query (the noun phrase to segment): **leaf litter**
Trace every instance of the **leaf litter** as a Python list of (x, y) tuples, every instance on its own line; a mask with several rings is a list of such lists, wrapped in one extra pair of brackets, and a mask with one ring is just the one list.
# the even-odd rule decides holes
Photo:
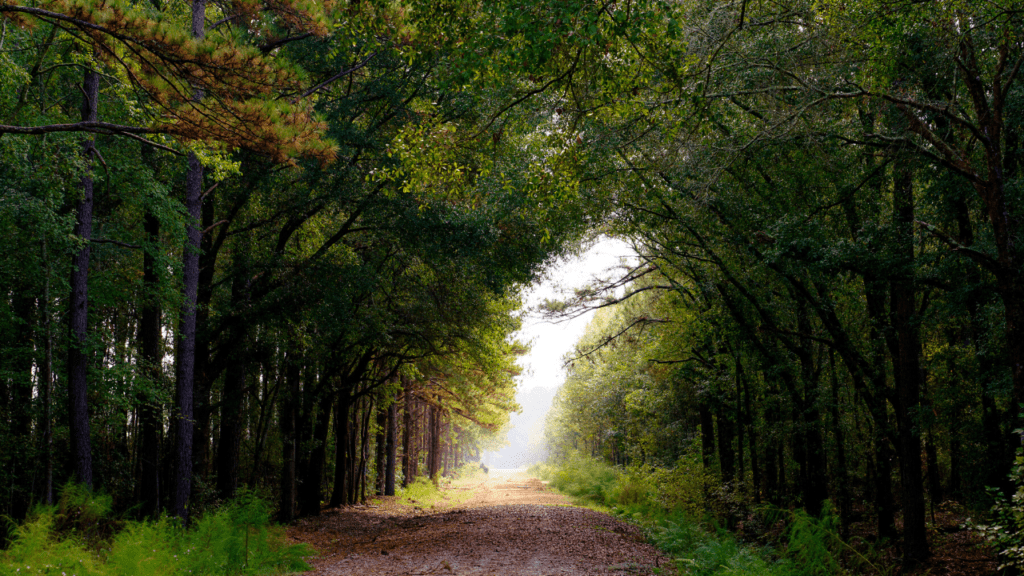
[(370, 505), (326, 509), (319, 517), (304, 519), (288, 530), (290, 538), (310, 544), (320, 554), (309, 562), (314, 569), (307, 574), (319, 576), (363, 575), (416, 576), (425, 575), (490, 576), (574, 576), (670, 573), (671, 561), (645, 539), (641, 528), (597, 511), (571, 506), (568, 500), (522, 472), (491, 471), (490, 476), (453, 482), (442, 499), (432, 503), (402, 504), (397, 497), (376, 498)]

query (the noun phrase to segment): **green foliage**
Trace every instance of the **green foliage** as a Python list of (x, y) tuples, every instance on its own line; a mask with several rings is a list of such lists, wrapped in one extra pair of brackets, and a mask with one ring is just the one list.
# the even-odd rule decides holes
[(619, 479), (620, 471), (606, 463), (577, 453), (572, 455), (556, 468), (546, 477), (553, 487), (565, 493), (585, 501), (602, 506), (609, 506), (613, 504), (612, 496)]
[(1010, 567), (1019, 569), (1024, 568), (1024, 450), (1017, 448), (1017, 455), (1010, 477), (1017, 490), (1008, 500), (998, 488), (989, 487), (988, 491), (994, 502), (990, 511), (990, 522), (985, 524), (977, 524), (968, 519), (966, 524), (981, 535), (998, 553), (1001, 559), (999, 569)]
[(772, 548), (759, 549), (739, 542), (730, 532), (715, 527), (703, 495), (705, 482), (709, 480), (691, 460), (683, 459), (672, 469), (616, 468), (598, 460), (575, 454), (560, 465), (544, 464), (533, 467), (530, 472), (550, 480), (552, 486), (589, 506), (603, 509), (645, 526), (652, 541), (674, 560), (683, 574), (706, 575), (729, 574), (791, 576), (831, 576), (867, 572), (885, 574), (885, 570), (842, 541), (838, 534), (839, 520), (832, 508), (827, 505), (816, 519), (801, 510), (792, 511), (766, 507), (759, 513), (767, 524), (783, 523), (786, 527), (780, 553)]
[(115, 524), (109, 517), (109, 497), (93, 497), (82, 486), (70, 485), (63, 489), (59, 506), (39, 508), (32, 517), (15, 530), (12, 545), (0, 555), (0, 576), (20, 576), (24, 574), (73, 574), (79, 576), (158, 576), (179, 574), (204, 575), (278, 574), (309, 569), (302, 558), (311, 554), (306, 546), (288, 544), (282, 527), (271, 525), (268, 503), (246, 491), (222, 508), (204, 515), (191, 528), (183, 530), (176, 520), (165, 518), (155, 521), (125, 523), (108, 539), (95, 542), (96, 530), (86, 533), (81, 528)]
[(441, 492), (438, 488), (430, 479), (423, 477), (418, 477), (413, 482), (402, 489), (399, 494), (401, 504), (414, 505), (422, 507), (432, 505), (443, 496)]
[(485, 477), (487, 474), (478, 463), (470, 462), (463, 465), (455, 471), (455, 478), (460, 479), (472, 479)]

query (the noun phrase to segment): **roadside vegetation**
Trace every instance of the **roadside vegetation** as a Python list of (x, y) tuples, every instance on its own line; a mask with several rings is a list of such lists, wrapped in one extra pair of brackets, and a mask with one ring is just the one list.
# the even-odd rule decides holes
[(308, 570), (304, 559), (314, 553), (306, 545), (287, 542), (283, 528), (270, 523), (270, 508), (266, 502), (251, 492), (242, 492), (236, 499), (197, 517), (186, 530), (176, 518), (138, 521), (123, 520), (111, 515), (111, 497), (91, 493), (78, 485), (68, 485), (62, 490), (57, 505), (39, 507), (19, 526), (14, 529), (10, 547), (0, 554), (0, 576), (20, 576), (30, 574), (46, 574), (66, 576), (135, 576), (283, 574)]
[(750, 512), (747, 522), (758, 526), (742, 526), (745, 531), (761, 529), (760, 538), (746, 543), (718, 513), (738, 504), (725, 489), (708, 494), (706, 481), (713, 479), (701, 472), (699, 460), (683, 459), (671, 470), (648, 467), (618, 467), (575, 453), (558, 465), (540, 464), (531, 468), (531, 472), (549, 481), (551, 486), (575, 499), (576, 503), (632, 521), (644, 527), (655, 544), (674, 561), (675, 567), (683, 574), (694, 575), (837, 576), (847, 574), (889, 574), (893, 572), (869, 553), (865, 554), (844, 543), (839, 535), (838, 516), (826, 506), (819, 517), (812, 517), (802, 510), (793, 511), (764, 506)]

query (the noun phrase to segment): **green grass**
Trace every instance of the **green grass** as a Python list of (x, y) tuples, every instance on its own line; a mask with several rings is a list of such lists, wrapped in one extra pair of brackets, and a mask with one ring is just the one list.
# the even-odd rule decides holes
[(697, 459), (682, 459), (672, 469), (653, 468), (622, 469), (578, 455), (556, 465), (544, 464), (533, 467), (530, 472), (549, 481), (551, 486), (571, 497), (578, 504), (613, 514), (643, 526), (654, 544), (674, 561), (679, 574), (699, 576), (838, 576), (885, 572), (841, 541), (836, 533), (836, 519), (828, 507), (819, 518), (811, 518), (806, 513), (764, 508), (758, 512), (770, 525), (781, 521), (787, 528), (774, 548), (760, 547), (738, 541), (732, 533), (716, 526), (712, 505), (705, 495), (705, 482), (714, 482), (714, 478), (705, 476)]
[(428, 478), (420, 477), (404, 488), (398, 489), (397, 494), (400, 505), (415, 506), (426, 508), (432, 507), (444, 497), (444, 493)]
[(12, 542), (8, 549), (0, 553), (0, 576), (17, 576), (41, 574), (67, 576), (136, 576), (280, 574), (309, 570), (303, 559), (312, 553), (306, 546), (287, 544), (283, 527), (271, 525), (269, 509), (265, 502), (250, 493), (243, 493), (234, 501), (197, 519), (189, 529), (182, 529), (176, 519), (166, 518), (155, 521), (122, 521), (109, 517), (110, 499), (90, 493), (78, 486), (64, 487), (59, 505), (38, 508), (26, 521), (15, 529)]

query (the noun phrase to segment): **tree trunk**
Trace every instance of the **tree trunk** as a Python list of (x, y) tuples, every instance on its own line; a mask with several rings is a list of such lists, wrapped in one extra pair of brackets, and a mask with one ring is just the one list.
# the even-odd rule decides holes
[(348, 457), (350, 453), (349, 448), (350, 423), (349, 422), (350, 398), (347, 390), (339, 395), (335, 410), (335, 470), (332, 495), (329, 503), (330, 507), (337, 507), (348, 503), (346, 485), (346, 474), (350, 465)]
[(701, 450), (703, 467), (707, 471), (711, 471), (713, 457), (715, 450), (715, 444), (714, 423), (711, 410), (706, 399), (702, 398), (699, 402), (698, 406), (701, 429)]
[[(228, 333), (229, 340), (238, 343), (231, 367), (226, 370), (221, 398), (221, 409), (220, 435), (217, 452), (217, 490), (221, 499), (228, 500), (234, 497), (239, 482), (239, 462), (241, 443), (242, 415), (249, 360), (249, 351), (245, 341), (248, 335), (243, 319), (233, 324)], [(243, 308), (248, 300), (248, 291), (246, 276), (242, 270), (237, 270), (232, 283), (232, 307), (236, 310)]]
[(403, 430), (403, 453), (402, 457), (403, 473), (403, 487), (407, 486), (412, 483), (415, 473), (415, 462), (416, 456), (414, 446), (414, 434), (413, 430), (414, 422), (414, 416), (413, 412), (415, 404), (414, 396), (406, 390), (405, 396), (403, 420), (404, 425)]
[(148, 245), (144, 255), (144, 302), (139, 328), (143, 369), (147, 375), (153, 393), (143, 394), (138, 398), (141, 433), (139, 455), (141, 461), (139, 484), (142, 517), (156, 518), (160, 509), (160, 444), (162, 429), (162, 407), (156, 400), (162, 377), (163, 350), (161, 330), (162, 326), (159, 290), (159, 275), (155, 252), (159, 244), (159, 221), (153, 213), (147, 213), (145, 217), (145, 230), (147, 234)]
[[(201, 235), (200, 228), (203, 176), (203, 167), (194, 153), (189, 153), (185, 185), (185, 206), (187, 214), (187, 239), (183, 257), (183, 287), (184, 297), (179, 332), (176, 374), (177, 427), (175, 476), (174, 483), (172, 513), (184, 522), (188, 523), (188, 504), (191, 493), (194, 421), (193, 405), (196, 341), (196, 313)], [(200, 39), (205, 36), (205, 16), (206, 0), (192, 0), (192, 37)]]
[(439, 482), (440, 464), (441, 438), (441, 428), (440, 424), (441, 418), (440, 411), (437, 406), (430, 406), (429, 429), (429, 438), (430, 442), (429, 451), (429, 474), (431, 481), (436, 484)]
[(835, 481), (839, 502), (841, 535), (844, 540), (848, 538), (850, 518), (852, 511), (849, 487), (848, 468), (845, 447), (845, 436), (840, 417), (839, 384), (835, 361), (834, 351), (829, 349), (829, 360), (831, 376), (831, 404), (830, 408), (833, 433), (836, 444), (836, 469), (833, 475)]
[[(901, 482), (903, 491), (904, 549), (904, 565), (910, 568), (929, 557), (926, 529), (923, 484), (921, 469), (921, 442), (919, 428), (913, 417), (920, 405), (921, 372), (920, 361), (921, 347), (917, 328), (915, 287), (912, 269), (907, 269), (892, 284), (892, 295), (898, 343), (898, 355), (894, 360), (900, 377), (896, 379), (898, 389), (897, 416), (900, 457)], [(914, 253), (913, 238), (913, 221), (914, 215), (912, 178), (909, 171), (902, 171), (894, 187), (893, 202), (898, 236), (899, 253), (908, 268), (913, 266)]]
[(386, 443), (386, 438), (388, 419), (388, 410), (379, 405), (376, 411), (376, 421), (377, 427), (375, 435), (375, 470), (376, 474), (375, 478), (374, 493), (378, 495), (383, 495), (385, 486), (385, 472), (387, 448)]
[(359, 486), (358, 497), (358, 502), (366, 502), (366, 497), (367, 471), (369, 455), (369, 425), (374, 409), (373, 403), (367, 399), (363, 419), (363, 424), (361, 433), (359, 470), (357, 476)]
[(753, 485), (755, 502), (760, 503), (762, 486), (757, 446), (757, 430), (755, 414), (752, 409), (752, 405), (750, 389), (746, 379), (742, 380), (744, 401), (746, 414), (749, 424), (749, 432), (748, 436)]
[(395, 496), (395, 490), (396, 461), (397, 451), (397, 399), (389, 405), (388, 411), (387, 434), (387, 469), (385, 479), (384, 495), (389, 496)]
[(280, 499), (278, 519), (284, 523), (292, 521), (295, 516), (296, 494), (296, 457), (297, 451), (296, 428), (296, 418), (297, 404), (300, 393), (300, 368), (298, 360), (294, 351), (289, 351), (285, 360), (285, 386), (279, 406), (280, 433), (282, 438), (282, 458)]
[(717, 427), (718, 449), (721, 477), (723, 482), (728, 483), (733, 482), (735, 475), (735, 464), (733, 446), (733, 425), (729, 413), (730, 412), (727, 400), (716, 402), (716, 417)]
[(320, 514), (323, 497), (322, 485), (326, 461), (327, 439), (334, 399), (332, 395), (322, 400), (317, 408), (316, 423), (308, 462), (302, 482), (301, 492), (301, 512), (303, 516), (314, 516)]
[[(88, 332), (88, 279), (93, 212), (94, 188), (91, 166), (95, 153), (94, 140), (90, 138), (83, 141), (83, 156), (90, 167), (81, 179), (83, 196), (76, 208), (76, 224), (74, 233), (84, 244), (73, 256), (70, 281), (69, 319), (70, 339), (68, 350), (68, 399), (69, 431), (74, 473), (77, 480), (91, 490), (93, 482), (89, 418), (88, 414), (87, 387), (88, 357), (86, 351)], [(98, 121), (99, 74), (91, 69), (85, 72), (83, 86), (84, 95), (81, 108), (82, 121)]]
[(735, 360), (736, 398), (735, 406), (737, 441), (738, 483), (739, 486), (745, 486), (744, 450), (745, 422), (743, 411), (743, 397), (742, 393), (743, 387), (743, 366), (737, 353)]
[(39, 377), (40, 393), (43, 402), (41, 423), (42, 437), (42, 446), (44, 453), (43, 503), (47, 505), (53, 505), (53, 466), (52, 433), (52, 402), (51, 395), (53, 379), (52, 375), (53, 357), (53, 349), (50, 307), (50, 276), (49, 257), (45, 237), (42, 241), (42, 258), (45, 266), (44, 289), (43, 297), (40, 303), (40, 314), (42, 318), (44, 354), (39, 370)]
[(220, 409), (221, 417), (219, 441), (216, 454), (217, 462), (217, 490), (221, 499), (228, 500), (234, 497), (238, 485), (239, 473), (239, 461), (241, 442), (243, 397), (247, 376), (247, 358), (238, 358), (225, 375)]
[[(217, 257), (210, 234), (202, 234), (197, 294), (195, 361), (194, 370), (194, 412), (195, 424), (193, 436), (193, 451), (194, 473), (198, 476), (209, 476), (211, 465), (212, 427), (213, 410), (209, 404), (214, 376), (209, 373), (210, 351), (209, 319)], [(215, 194), (208, 194), (202, 202), (202, 231), (213, 227), (215, 208)]]
[(364, 411), (360, 410), (359, 402), (353, 403), (353, 409), (347, 425), (349, 429), (348, 444), (348, 477), (346, 497), (346, 503), (354, 504), (356, 499), (357, 489), (358, 451), (357, 451), (360, 429), (360, 414)]

